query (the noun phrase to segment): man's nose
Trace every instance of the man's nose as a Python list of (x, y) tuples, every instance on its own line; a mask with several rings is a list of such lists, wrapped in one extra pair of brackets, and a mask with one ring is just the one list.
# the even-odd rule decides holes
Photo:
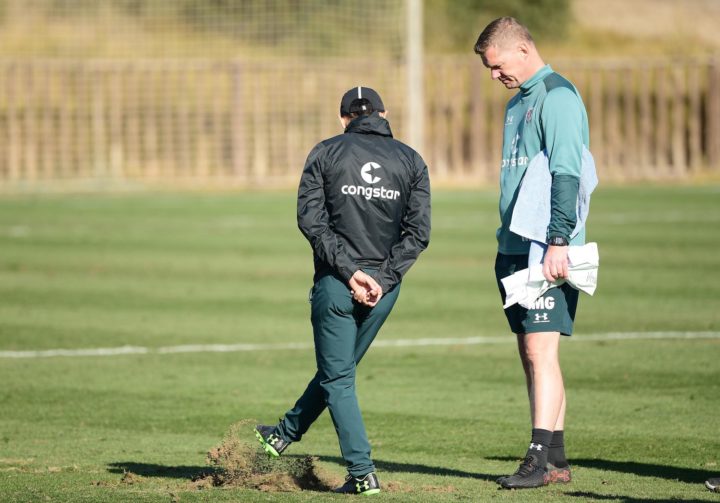
[(500, 75), (501, 72), (498, 70), (493, 69), (492, 71), (491, 69), (491, 79), (494, 80), (498, 79)]

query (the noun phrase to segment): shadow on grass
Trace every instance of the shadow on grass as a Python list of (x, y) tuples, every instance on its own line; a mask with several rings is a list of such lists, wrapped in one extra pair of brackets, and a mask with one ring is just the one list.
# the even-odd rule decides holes
[[(638, 498), (619, 495), (606, 495), (583, 491), (576, 491), (572, 492), (566, 492), (562, 495), (581, 498), (585, 501), (618, 501), (624, 503), (656, 503), (669, 501), (667, 498), (656, 499), (654, 498)], [(691, 499), (674, 499), (670, 501), (676, 501), (687, 503), (691, 503), (705, 501), (707, 500)]]
[(135, 462), (128, 461), (126, 462), (116, 462), (108, 464), (108, 472), (113, 473), (123, 473), (127, 472), (146, 477), (157, 477), (183, 479), (192, 480), (214, 472), (213, 468), (209, 466), (169, 466), (156, 464)]
[[(495, 481), (500, 474), (489, 474), (470, 472), (448, 468), (409, 463), (402, 463), (373, 459), (376, 469), (386, 472), (396, 472), (458, 477), (461, 478), (470, 478), (489, 481)], [(342, 458), (334, 456), (318, 456), (318, 459), (328, 462), (333, 462), (345, 467), (345, 463)]]
[[(126, 461), (124, 462), (116, 462), (108, 464), (108, 471), (112, 473), (119, 473), (130, 472), (140, 476), (185, 479), (191, 480), (215, 472), (211, 466), (170, 466), (138, 462)], [(470, 472), (449, 468), (410, 463), (403, 463), (379, 460), (373, 460), (377, 470), (388, 472), (411, 473), (419, 474), (445, 476), (491, 481), (495, 481), (500, 474), (489, 474)], [(317, 456), (318, 460), (334, 463), (344, 467), (345, 463), (342, 458), (335, 456)], [(301, 458), (303, 455), (286, 455), (282, 457), (295, 458)]]
[[(597, 459), (574, 458), (570, 460), (571, 465), (581, 467), (618, 472), (650, 477), (660, 478), (668, 480), (676, 480), (687, 483), (702, 483), (713, 476), (714, 472), (689, 468), (635, 462), (633, 461), (617, 461)], [(488, 457), (487, 459), (499, 461), (517, 461), (519, 458), (511, 457)], [(655, 501), (653, 500), (631, 500), (634, 501)]]

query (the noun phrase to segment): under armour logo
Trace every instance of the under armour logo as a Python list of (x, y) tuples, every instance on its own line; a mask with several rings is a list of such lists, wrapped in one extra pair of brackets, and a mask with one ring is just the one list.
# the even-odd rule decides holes
[(542, 445), (540, 444), (531, 443), (529, 447), (530, 450), (533, 450), (542, 451)]
[(361, 485), (361, 483), (356, 483), (356, 488), (358, 493), (363, 491), (364, 490), (369, 490), (370, 488), (368, 481), (364, 480)]
[(536, 323), (541, 322), (547, 322), (549, 321), (548, 317), (548, 313), (544, 313), (540, 314), (541, 313), (537, 313), (533, 316), (535, 316), (535, 321)]

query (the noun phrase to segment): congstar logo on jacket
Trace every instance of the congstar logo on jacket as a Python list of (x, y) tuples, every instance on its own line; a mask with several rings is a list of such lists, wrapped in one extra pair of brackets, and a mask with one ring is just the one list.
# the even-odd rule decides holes
[(374, 174), (375, 170), (382, 168), (378, 163), (374, 162), (368, 162), (362, 166), (361, 171), (361, 175), (364, 181), (370, 184), (375, 184), (382, 179)]
[[(341, 192), (346, 195), (359, 196), (368, 200), (376, 198), (382, 199), (393, 200), (399, 198), (400, 192), (396, 190), (388, 189), (384, 187), (373, 187), (358, 185), (342, 185)], [(361, 167), (360, 172), (361, 177), (366, 184), (374, 185), (383, 179), (376, 174), (382, 167), (379, 163), (371, 161), (366, 163)]]

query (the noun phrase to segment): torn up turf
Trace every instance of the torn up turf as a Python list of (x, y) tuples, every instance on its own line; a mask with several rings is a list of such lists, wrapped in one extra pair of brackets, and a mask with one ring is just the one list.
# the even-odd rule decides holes
[(220, 444), (208, 452), (207, 461), (214, 471), (193, 480), (194, 486), (199, 489), (210, 486), (224, 486), (248, 488), (268, 492), (287, 492), (307, 490), (326, 491), (337, 485), (332, 478), (327, 476), (317, 464), (317, 459), (311, 456), (295, 457), (288, 456), (272, 459), (260, 449), (258, 444), (243, 440), (251, 429), (254, 421), (246, 420), (232, 425)]

